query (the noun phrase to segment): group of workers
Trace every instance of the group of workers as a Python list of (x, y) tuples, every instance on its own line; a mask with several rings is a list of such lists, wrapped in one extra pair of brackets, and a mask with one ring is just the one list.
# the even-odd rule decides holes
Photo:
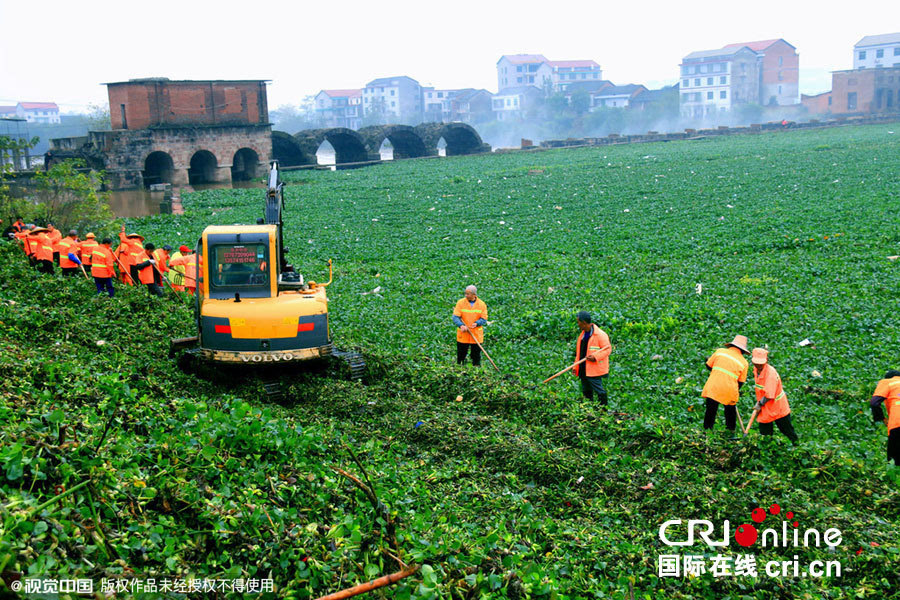
[(93, 278), (98, 295), (114, 296), (114, 279), (125, 285), (143, 285), (151, 295), (162, 296), (164, 283), (175, 291), (193, 294), (196, 288), (198, 256), (187, 246), (182, 244), (173, 254), (171, 246), (167, 244), (159, 248), (136, 232), (126, 234), (124, 224), (119, 234), (119, 245), (113, 250), (113, 240), (109, 236), (98, 240), (94, 233), (87, 233), (84, 239), (79, 239), (77, 230), (70, 230), (65, 237), (51, 222), (45, 228), (25, 223), (18, 217), (10, 229), (10, 235), (21, 243), (25, 254), (33, 266), (40, 272), (52, 274), (57, 265), (65, 277), (82, 273), (87, 278)]
[[(799, 439), (791, 420), (791, 409), (779, 374), (769, 362), (769, 350), (759, 347), (750, 350), (748, 338), (738, 334), (732, 341), (714, 352), (705, 363), (710, 373), (700, 395), (705, 401), (704, 429), (711, 430), (715, 423), (719, 405), (723, 405), (726, 428), (734, 434), (739, 419), (745, 434), (757, 420), (761, 436), (771, 436), (776, 428), (795, 445)], [(569, 370), (579, 377), (583, 396), (590, 401), (595, 393), (603, 407), (609, 405), (605, 382), (609, 372), (609, 358), (612, 348), (608, 334), (593, 322), (590, 313), (581, 310), (575, 317), (579, 332), (576, 339), (574, 364), (556, 375)], [(477, 286), (471, 285), (465, 289), (465, 295), (455, 304), (452, 320), (457, 329), (457, 364), (464, 364), (467, 354), (471, 354), (472, 364), (479, 367), (484, 341), (483, 327), (488, 324), (487, 306), (477, 295)], [(878, 383), (870, 401), (873, 421), (885, 423), (888, 431), (887, 460), (900, 467), (900, 370), (889, 370)], [(741, 388), (749, 376), (749, 364), (745, 356), (749, 356), (753, 365), (755, 404), (749, 423), (745, 429), (737, 407)], [(883, 403), (887, 408), (887, 418), (882, 408)]]

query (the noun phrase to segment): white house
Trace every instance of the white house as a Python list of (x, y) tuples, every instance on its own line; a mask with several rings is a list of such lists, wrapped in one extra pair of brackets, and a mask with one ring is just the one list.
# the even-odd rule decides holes
[(694, 52), (684, 57), (680, 66), (681, 81), (680, 88), (680, 111), (683, 117), (705, 117), (721, 112), (730, 112), (736, 105), (750, 103), (759, 103), (759, 63), (757, 53), (745, 46), (738, 48), (729, 47), (712, 50)]
[(16, 107), (17, 116), (24, 119), (30, 123), (44, 123), (57, 124), (61, 122), (59, 112), (59, 108), (57, 104), (50, 102), (19, 102)]
[(497, 61), (498, 90), (503, 90), (509, 88), (525, 86), (531, 86), (541, 89), (552, 84), (553, 72), (550, 62), (547, 58), (539, 54), (518, 54), (514, 55), (504, 55)]
[(858, 69), (871, 68), (900, 67), (900, 33), (867, 36), (861, 39), (854, 47), (853, 68)]
[(362, 116), (362, 89), (333, 89), (320, 91), (315, 98), (315, 112), (323, 127), (343, 127), (355, 130), (360, 129)]
[(397, 123), (416, 124), (421, 122), (423, 110), (422, 103), (422, 88), (417, 81), (407, 76), (380, 78), (370, 81), (363, 90), (363, 108), (365, 116), (375, 112), (382, 112), (388, 120)]

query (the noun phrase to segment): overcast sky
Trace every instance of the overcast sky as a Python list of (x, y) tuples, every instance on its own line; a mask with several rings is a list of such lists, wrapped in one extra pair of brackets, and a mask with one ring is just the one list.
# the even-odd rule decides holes
[(603, 77), (618, 84), (641, 83), (651, 88), (677, 82), (680, 59), (692, 51), (718, 48), (730, 43), (783, 38), (799, 50), (802, 93), (816, 93), (830, 89), (830, 71), (852, 68), (852, 47), (862, 36), (900, 31), (900, 5), (894, 1), (848, 5), (841, 11), (821, 1), (793, 0), (742, 2), (677, 1), (541, 2), (494, 0), (395, 1), (233, 1), (169, 0), (131, 1), (80, 0), (0, 1), (0, 105), (24, 101), (55, 101), (68, 112), (107, 102), (105, 83), (155, 75), (175, 79), (269, 79), (269, 109), (295, 103), (323, 88), (359, 88), (375, 77), (409, 75), (423, 84), (447, 88), (476, 87), (496, 92), (496, 62), (502, 54), (541, 53), (551, 60), (592, 59), (602, 65)]

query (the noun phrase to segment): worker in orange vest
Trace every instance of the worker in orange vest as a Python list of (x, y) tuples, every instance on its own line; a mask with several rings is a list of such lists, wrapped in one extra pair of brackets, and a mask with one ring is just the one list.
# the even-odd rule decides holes
[(21, 216), (17, 216), (15, 221), (12, 226), (14, 231), (17, 233), (21, 232), (25, 230), (25, 224), (23, 221)]
[[(870, 400), (870, 405), (875, 422), (885, 422), (888, 432), (887, 455), (888, 461), (894, 460), (894, 467), (900, 466), (900, 370), (888, 370), (883, 379), (879, 381)], [(883, 402), (887, 408), (887, 417), (886, 419), (881, 405)]]
[(32, 241), (28, 236), (30, 232), (34, 229), (34, 225), (26, 225), (24, 229), (14, 234), (14, 237), (23, 244), (23, 251), (28, 259), (31, 266), (35, 266), (34, 251)]
[(751, 360), (754, 366), (755, 387), (757, 403), (755, 407), (761, 435), (768, 436), (772, 435), (774, 431), (773, 425), (778, 427), (779, 431), (791, 440), (793, 444), (798, 444), (798, 437), (791, 422), (791, 410), (778, 373), (768, 362), (768, 350), (761, 348), (753, 348)]
[(157, 267), (158, 261), (153, 256), (156, 249), (154, 244), (148, 242), (143, 249), (143, 254), (137, 259), (144, 258), (141, 261), (136, 263), (135, 268), (137, 269), (140, 282), (146, 286), (149, 294), (159, 296), (163, 296), (161, 276)]
[(611, 353), (611, 344), (608, 334), (597, 325), (592, 323), (592, 315), (586, 311), (579, 311), (576, 316), (577, 324), (580, 331), (575, 343), (575, 364), (586, 357), (585, 362), (574, 367), (572, 373), (580, 378), (582, 393), (587, 400), (592, 400), (593, 394), (597, 394), (600, 404), (605, 407), (608, 403), (608, 394), (604, 384), (609, 372), (609, 357)]
[(79, 244), (79, 251), (82, 262), (85, 268), (90, 268), (92, 265), (92, 256), (93, 252), (100, 244), (96, 241), (96, 237), (94, 233), (91, 232), (86, 235), (86, 239)]
[(116, 261), (111, 247), (112, 239), (107, 237), (102, 239), (102, 242), (93, 249), (91, 259), (91, 272), (94, 279), (98, 296), (106, 292), (111, 299), (114, 295), (114, 289), (112, 281), (116, 273), (115, 267)]
[(48, 234), (49, 229), (42, 227), (35, 227), (29, 234), (28, 238), (31, 242), (38, 271), (51, 274), (54, 272), (53, 265), (53, 244)]
[(58, 256), (59, 261), (59, 265), (64, 276), (69, 276), (77, 274), (79, 270), (79, 266), (77, 262), (73, 261), (69, 256), (71, 254), (77, 258), (79, 255), (79, 242), (77, 238), (77, 231), (71, 229), (67, 236), (59, 241), (56, 245), (55, 250)]
[(452, 320), (457, 329), (456, 335), (457, 343), (457, 364), (464, 364), (467, 353), (471, 352), (472, 364), (477, 367), (481, 365), (481, 350), (478, 344), (483, 344), (484, 338), (483, 328), (487, 321), (487, 310), (486, 305), (477, 295), (477, 288), (473, 285), (468, 285), (465, 290), (464, 297), (457, 301), (453, 311)]
[(711, 430), (714, 426), (719, 405), (723, 405), (727, 429), (734, 434), (736, 428), (737, 412), (736, 406), (739, 398), (739, 391), (748, 377), (749, 367), (744, 355), (749, 354), (747, 337), (742, 335), (736, 335), (732, 342), (723, 347), (716, 350), (710, 358), (706, 361), (706, 365), (710, 372), (701, 394), (705, 401), (704, 429)]
[[(172, 248), (170, 245), (166, 244), (162, 248), (154, 250), (150, 256), (157, 261), (156, 266), (161, 277), (160, 278), (166, 277), (167, 272), (169, 271), (168, 262)], [(163, 281), (158, 281), (161, 288)]]
[(185, 246), (180, 247), (183, 257), (170, 259), (169, 264), (169, 268), (184, 266), (184, 289), (190, 294), (194, 294), (196, 289), (197, 283), (198, 255)]
[(177, 264), (179, 259), (186, 255), (190, 254), (190, 250), (187, 246), (181, 245), (178, 250), (173, 253), (170, 257), (168, 266), (167, 277), (174, 290), (179, 292), (184, 291), (185, 267), (183, 264)]
[(136, 233), (125, 234), (125, 227), (123, 224), (119, 234), (120, 244), (116, 251), (116, 256), (123, 268), (128, 272), (119, 274), (127, 285), (136, 285), (139, 281), (138, 271), (135, 267), (136, 263), (146, 260), (143, 244), (144, 237)]
[(52, 260), (54, 264), (58, 264), (59, 256), (57, 245), (62, 238), (62, 233), (57, 229), (56, 229), (52, 223), (48, 223), (47, 228), (49, 231), (47, 235), (51, 242), (53, 249), (53, 253)]

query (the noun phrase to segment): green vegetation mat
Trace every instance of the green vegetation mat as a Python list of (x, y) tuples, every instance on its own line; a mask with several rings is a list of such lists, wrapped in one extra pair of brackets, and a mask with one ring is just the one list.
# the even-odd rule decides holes
[[(614, 147), (410, 161), (357, 170), (289, 173), (285, 235), (293, 261), (308, 279), (327, 280), (326, 259), (335, 259), (329, 318), (338, 347), (362, 349), (371, 370), (366, 384), (347, 382), (320, 369), (290, 373), (284, 403), (267, 404), (259, 378), (222, 372), (210, 380), (185, 374), (167, 357), (168, 339), (194, 334), (189, 301), (150, 298), (143, 290), (120, 289), (112, 301), (94, 297), (93, 283), (37, 275), (11, 243), (0, 247), (0, 571), (47, 578), (212, 578), (272, 578), (276, 591), (263, 597), (314, 598), (400, 569), (394, 557), (423, 566), (418, 573), (369, 598), (898, 598), (900, 497), (885, 461), (885, 428), (872, 424), (867, 401), (884, 370), (900, 367), (897, 289), (900, 247), (900, 133), (881, 125)], [(802, 445), (793, 448), (784, 437), (727, 439), (721, 414), (713, 434), (702, 430), (705, 359), (737, 333), (770, 348), (770, 361), (782, 376)], [(660, 524), (673, 519), (709, 519), (719, 540), (723, 521), (750, 523), (751, 510), (776, 503), (793, 512), (801, 530), (839, 528), (841, 544), (817, 547), (666, 546), (659, 538)], [(207, 224), (253, 223), (263, 210), (262, 190), (204, 191), (186, 196), (184, 216), (158, 216), (128, 223), (157, 244), (192, 244)], [(589, 309), (612, 340), (609, 414), (581, 398), (576, 379), (568, 375), (532, 391), (527, 388), (567, 365), (574, 353), (575, 311)], [(472, 282), (490, 309), (485, 348), (504, 372), (456, 366), (451, 307)], [(659, 576), (659, 555), (755, 555), (760, 576)], [(841, 577), (769, 576), (763, 565), (797, 556), (801, 573), (814, 560), (840, 562)], [(381, 504), (378, 509), (335, 466), (371, 483)], [(738, 406), (746, 421), (751, 411), (752, 381)], [(781, 528), (782, 516), (769, 516), (761, 527)], [(686, 539), (684, 525), (668, 530), (672, 540)]]

